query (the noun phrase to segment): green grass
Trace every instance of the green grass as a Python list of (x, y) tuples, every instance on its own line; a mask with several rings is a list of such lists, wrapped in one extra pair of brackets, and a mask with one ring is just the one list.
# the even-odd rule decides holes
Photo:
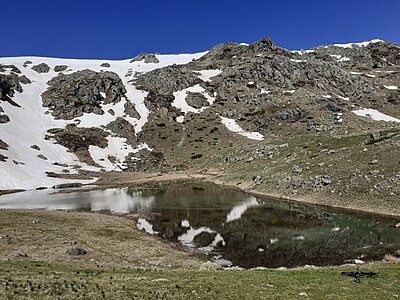
[[(198, 167), (202, 169), (221, 170), (219, 179), (232, 182), (252, 182), (253, 177), (259, 175), (263, 179), (261, 185), (253, 186), (253, 190), (271, 195), (294, 199), (300, 199), (307, 202), (353, 209), (361, 209), (373, 212), (399, 215), (398, 195), (400, 194), (400, 182), (398, 178), (398, 172), (400, 164), (400, 140), (399, 135), (388, 138), (370, 145), (370, 132), (361, 134), (337, 137), (333, 136), (298, 136), (285, 138), (271, 143), (278, 146), (286, 143), (288, 147), (279, 147), (272, 159), (259, 157), (249, 154), (255, 159), (250, 162), (246, 161), (246, 156), (242, 152), (253, 152), (258, 146), (240, 147), (233, 149), (226, 149), (217, 155), (209, 155), (209, 162), (202, 161)], [(315, 188), (312, 183), (313, 176), (330, 176), (332, 180), (331, 185), (321, 188)], [(301, 175), (292, 172), (292, 165), (299, 165), (302, 169)], [(229, 159), (225, 162), (225, 157), (245, 157), (241, 160)], [(398, 133), (400, 129), (392, 129), (386, 132)]]
[(78, 263), (46, 262), (20, 259), (12, 261), (4, 261), (0, 263), (0, 293), (3, 299), (74, 299), (78, 298), (89, 299), (98, 299), (102, 298), (111, 299), (303, 299), (307, 297), (314, 299), (394, 299), (400, 296), (400, 268), (399, 264), (380, 263), (370, 264), (363, 267), (362, 271), (373, 271), (381, 273), (378, 278), (362, 278), (360, 285), (355, 283), (352, 278), (340, 275), (340, 271), (352, 271), (356, 269), (350, 266), (315, 269), (273, 270), (219, 270), (209, 271), (187, 270), (164, 270), (127, 268), (112, 268), (93, 265), (89, 266)]

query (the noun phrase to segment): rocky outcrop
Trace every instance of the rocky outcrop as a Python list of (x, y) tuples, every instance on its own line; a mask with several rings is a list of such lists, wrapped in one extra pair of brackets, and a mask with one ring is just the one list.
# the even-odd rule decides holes
[(383, 41), (376, 41), (363, 46), (355, 44), (349, 47), (342, 47), (333, 45), (325, 46), (320, 46), (313, 49), (314, 52), (309, 53), (306, 55), (312, 59), (321, 59), (333, 61), (352, 66), (362, 66), (370, 68), (380, 68), (386, 66), (400, 65), (400, 46), (395, 44), (390, 43)]
[(23, 67), (25, 67), (25, 68), (29, 65), (33, 63), (34, 62), (28, 60), (24, 62)]
[(6, 115), (2, 114), (0, 114), (0, 124), (2, 124), (10, 122), (10, 118)]
[(68, 125), (65, 129), (57, 128), (48, 130), (49, 136), (45, 137), (48, 139), (52, 138), (59, 144), (67, 148), (71, 152), (77, 155), (80, 161), (87, 163), (91, 165), (99, 167), (93, 160), (89, 152), (89, 146), (93, 145), (102, 148), (106, 148), (108, 144), (108, 141), (106, 137), (110, 134), (99, 128), (80, 128), (72, 125)]
[[(105, 114), (101, 107), (102, 104), (117, 103), (125, 96), (126, 90), (121, 80), (118, 75), (112, 72), (96, 72), (89, 70), (85, 70), (66, 75), (62, 73), (52, 79), (48, 82), (49, 88), (42, 94), (43, 106), (50, 108), (53, 116), (57, 119), (70, 119), (81, 116), (85, 113), (94, 113), (100, 115)], [(102, 94), (103, 93), (107, 96), (104, 98)]]
[(295, 122), (305, 117), (306, 116), (306, 112), (303, 109), (299, 108), (294, 108), (292, 109), (284, 110), (276, 112), (274, 115), (275, 118), (279, 120), (291, 122)]
[(8, 150), (8, 146), (4, 141), (0, 139), (0, 150)]
[(0, 64), (0, 72), (4, 72), (7, 70), (5, 69), (10, 69), (10, 73), (14, 73), (19, 74), (21, 73), (20, 69), (19, 69), (14, 65), (4, 65)]
[(155, 55), (154, 54), (146, 53), (143, 52), (134, 57), (130, 62), (131, 63), (139, 61), (143, 61), (145, 63), (159, 63), (159, 61)]
[(78, 182), (76, 183), (67, 183), (55, 185), (51, 188), (56, 189), (61, 189), (74, 188), (78, 188), (83, 186), (83, 184)]
[(140, 115), (137, 111), (134, 105), (131, 101), (127, 100), (124, 106), (124, 113), (133, 118), (140, 119)]
[(9, 158), (8, 157), (1, 154), (0, 155), (0, 162), (7, 162), (5, 161)]
[(48, 73), (50, 71), (50, 67), (46, 64), (45, 63), (41, 63), (41, 64), (36, 65), (32, 67), (32, 70), (36, 71), (38, 73)]
[(203, 94), (199, 93), (193, 93), (191, 92), (187, 94), (186, 101), (188, 105), (197, 109), (208, 106), (209, 104), (207, 100)]
[(23, 75), (19, 77), (19, 82), (22, 84), (30, 84), (32, 83), (30, 79), (24, 75)]
[(58, 128), (48, 130), (49, 133), (52, 134), (52, 138), (56, 140), (58, 144), (61, 144), (72, 152), (82, 149), (88, 149), (90, 145), (97, 146), (101, 148), (105, 148), (108, 144), (106, 137), (110, 135), (103, 130), (99, 128), (91, 127), (93, 128), (82, 128), (70, 125), (64, 129)]
[(174, 65), (152, 71), (147, 73), (140, 76), (136, 79), (136, 84), (138, 88), (147, 91), (152, 91), (162, 95), (170, 95), (174, 92), (190, 87), (202, 82), (202, 80), (191, 70), (184, 66), (180, 66)]
[(3, 101), (9, 102), (11, 105), (15, 106), (20, 107), (15, 101), (11, 99), (14, 95), (16, 91), (22, 93), (23, 91), (22, 87), (20, 83), (20, 79), (17, 74), (5, 75), (0, 74), (0, 100)]
[(136, 153), (129, 154), (126, 158), (125, 165), (126, 163), (126, 171), (134, 172), (153, 171), (163, 171), (170, 170), (170, 166), (165, 160), (163, 152), (159, 151), (148, 151), (147, 148)]
[(116, 120), (108, 124), (106, 127), (108, 129), (114, 133), (118, 136), (122, 138), (125, 138), (130, 145), (134, 147), (136, 146), (137, 142), (135, 132), (135, 130), (132, 124), (121, 117), (118, 117)]
[(57, 72), (61, 72), (67, 70), (68, 66), (64, 65), (58, 65), (54, 67), (54, 71)]

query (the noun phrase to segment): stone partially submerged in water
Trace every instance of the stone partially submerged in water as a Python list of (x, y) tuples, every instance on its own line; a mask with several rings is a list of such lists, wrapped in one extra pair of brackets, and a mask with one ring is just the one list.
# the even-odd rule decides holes
[(55, 185), (51, 188), (55, 189), (59, 189), (74, 188), (82, 187), (84, 185), (81, 183), (75, 182), (77, 183), (67, 183)]

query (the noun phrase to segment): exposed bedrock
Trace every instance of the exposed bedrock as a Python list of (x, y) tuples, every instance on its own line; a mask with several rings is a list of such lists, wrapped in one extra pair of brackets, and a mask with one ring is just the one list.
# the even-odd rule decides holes
[(173, 65), (146, 73), (140, 76), (136, 80), (136, 84), (138, 88), (143, 90), (156, 92), (162, 95), (169, 95), (175, 92), (195, 85), (203, 82), (193, 71), (188, 68), (184, 66)]
[(42, 94), (43, 106), (50, 108), (53, 116), (57, 119), (72, 119), (81, 116), (85, 113), (92, 113), (100, 115), (105, 114), (100, 105), (120, 102), (125, 95), (126, 90), (124, 85), (118, 75), (112, 72), (97, 72), (89, 70), (85, 70), (66, 75), (62, 73), (52, 79), (48, 82), (49, 88)]
[(79, 157), (80, 161), (87, 163), (91, 165), (98, 166), (93, 160), (89, 152), (89, 146), (96, 146), (101, 148), (105, 148), (108, 146), (108, 142), (107, 137), (110, 134), (101, 129), (93, 127), (89, 128), (80, 128), (73, 125), (68, 125), (65, 129), (61, 128), (57, 128), (48, 130), (48, 133), (52, 135), (45, 138), (48, 139), (51, 137), (59, 144), (67, 148), (71, 152), (75, 154)]

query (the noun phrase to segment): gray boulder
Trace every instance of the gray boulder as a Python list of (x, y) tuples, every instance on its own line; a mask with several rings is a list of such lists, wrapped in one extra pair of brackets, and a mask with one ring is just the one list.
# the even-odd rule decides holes
[(137, 111), (135, 107), (132, 103), (131, 101), (127, 100), (124, 106), (124, 113), (133, 118), (140, 119), (140, 115)]
[(77, 256), (86, 255), (87, 253), (87, 251), (85, 249), (77, 247), (72, 247), (68, 249), (67, 248), (66, 253), (72, 256)]
[(32, 67), (32, 70), (36, 71), (38, 73), (48, 73), (50, 71), (50, 67), (46, 64), (45, 63), (41, 63), (41, 64), (36, 65)]
[(0, 115), (0, 124), (4, 124), (10, 122), (10, 118), (6, 115)]
[(5, 142), (0, 139), (0, 150), (8, 150), (8, 146)]
[(191, 92), (187, 94), (186, 101), (188, 105), (197, 109), (199, 109), (203, 107), (209, 106), (209, 104), (207, 100), (203, 94), (199, 93), (193, 93)]
[(30, 79), (24, 75), (23, 75), (19, 77), (19, 82), (22, 84), (30, 84), (32, 83)]
[(377, 141), (387, 136), (387, 133), (386, 133), (382, 131), (377, 131), (373, 132), (370, 136), (370, 140), (373, 141)]
[(57, 72), (61, 72), (67, 70), (68, 66), (64, 65), (58, 65), (54, 67), (54, 71)]
[(326, 107), (331, 111), (335, 113), (343, 111), (342, 110), (337, 104), (333, 102), (329, 102)]
[(302, 168), (297, 165), (293, 165), (292, 168), (292, 172), (296, 174), (300, 174), (302, 172)]
[(131, 63), (139, 61), (144, 61), (144, 63), (159, 63), (159, 61), (155, 55), (154, 54), (146, 53), (143, 52), (134, 57), (130, 62)]
[(9, 102), (11, 105), (15, 106), (20, 107), (12, 98), (14, 95), (16, 91), (22, 93), (23, 89), (20, 83), (20, 79), (17, 74), (4, 75), (0, 74), (0, 100), (3, 101)]
[(17, 250), (11, 253), (11, 255), (15, 257), (28, 257), (28, 255), (24, 252), (20, 250)]
[(293, 108), (295, 109), (291, 109), (279, 111), (274, 114), (274, 117), (279, 120), (291, 122), (295, 122), (302, 119), (307, 115), (306, 111), (300, 108)]
[(40, 151), (41, 150), (39, 146), (35, 144), (30, 146), (32, 147), (30, 148)]
[(84, 185), (81, 183), (64, 183), (66, 184), (61, 184), (55, 185), (51, 188), (55, 189), (59, 189), (74, 188), (82, 187)]

